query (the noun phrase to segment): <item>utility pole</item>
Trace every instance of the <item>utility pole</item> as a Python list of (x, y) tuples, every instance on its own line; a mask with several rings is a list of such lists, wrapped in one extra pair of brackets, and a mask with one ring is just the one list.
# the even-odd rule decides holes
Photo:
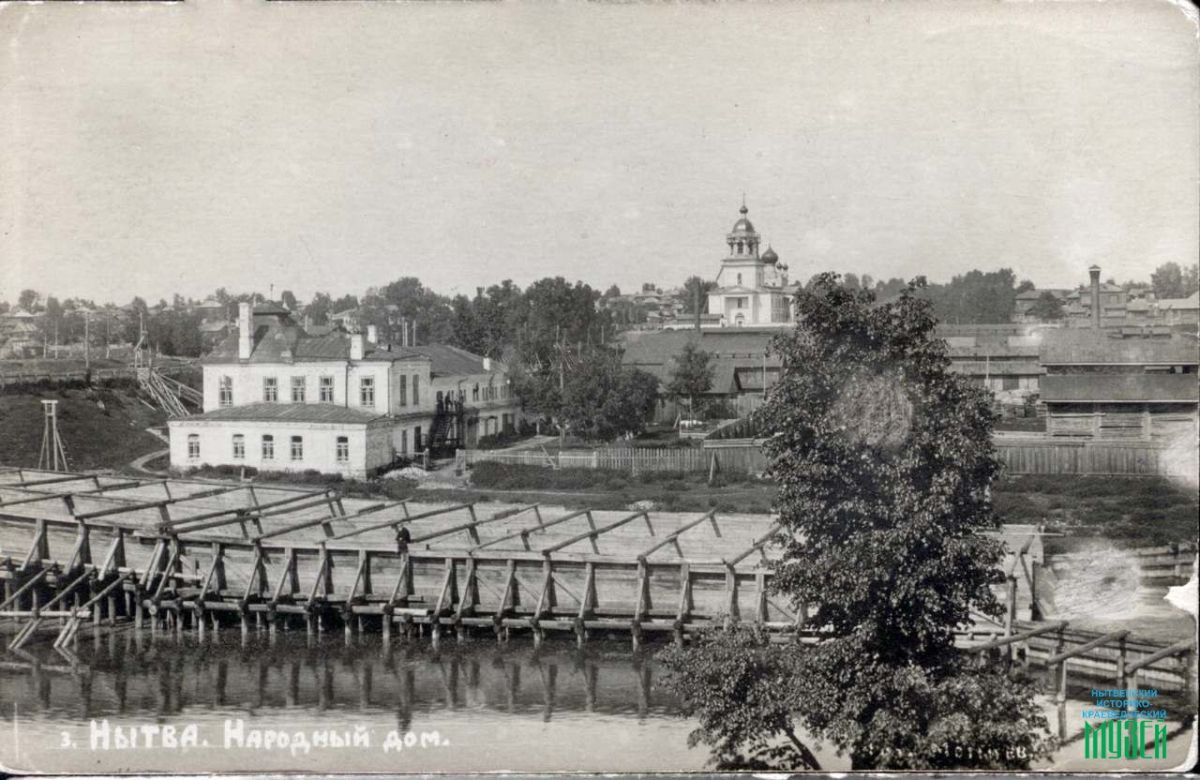
[(57, 425), (56, 400), (42, 400), (44, 418), (44, 431), (43, 440), (39, 457), (39, 469), (55, 471), (68, 471), (68, 466), (65, 451)]
[(560, 404), (560, 420), (559, 424), (560, 432), (560, 456), (565, 443), (565, 427), (563, 423), (561, 411), (562, 403), (565, 392), (565, 372), (564, 367), (565, 359), (565, 341), (560, 341), (561, 327), (556, 324), (556, 344), (558, 348), (559, 376)]
[(90, 370), (90, 318), (89, 313), (85, 311), (84, 315), (85, 323), (85, 336), (84, 340), (85, 352), (85, 368)]

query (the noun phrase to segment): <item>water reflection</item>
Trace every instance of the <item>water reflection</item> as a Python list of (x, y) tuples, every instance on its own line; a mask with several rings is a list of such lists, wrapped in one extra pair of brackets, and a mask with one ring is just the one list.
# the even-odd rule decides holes
[(150, 638), (135, 632), (113, 632), (81, 645), (75, 657), (63, 656), (44, 646), (1, 664), (0, 706), (7, 711), (18, 701), (27, 713), (45, 717), (82, 719), (149, 714), (162, 718), (196, 710), (241, 710), (252, 716), (271, 710), (394, 712), (398, 728), (411, 729), (423, 713), (463, 710), (512, 714), (537, 712), (548, 723), (559, 713), (610, 714), (637, 718), (669, 717), (678, 711), (674, 699), (654, 685), (656, 663), (650, 654), (630, 655), (627, 645), (596, 643), (578, 651), (573, 645), (549, 643), (536, 652), (529, 644), (498, 645), (492, 642), (445, 646), (438, 650), (423, 642), (387, 647), (369, 637), (350, 645), (335, 641), (310, 644), (303, 636), (230, 643), (171, 634)]
[[(663, 675), (652, 653), (631, 654), (626, 642), (595, 642), (578, 651), (572, 643), (545, 643), (539, 651), (524, 641), (501, 645), (489, 640), (445, 645), (439, 650), (422, 641), (384, 646), (378, 637), (365, 636), (348, 643), (335, 636), (311, 643), (302, 632), (243, 639), (230, 631), (203, 640), (190, 633), (117, 631), (82, 637), (73, 654), (55, 651), (46, 644), (0, 658), (0, 717), (15, 727), (0, 730), (0, 757), (10, 768), (55, 771), (178, 771), (180, 756), (158, 750), (100, 755), (56, 749), (65, 732), (78, 743), (85, 742), (93, 718), (128, 724), (198, 724), (214, 744), (187, 756), (187, 766), (198, 771), (258, 770), (467, 772), (506, 769), (521, 771), (607, 771), (701, 770), (709, 756), (704, 748), (688, 749), (687, 734), (695, 724), (678, 716), (678, 702), (656, 683)], [(389, 731), (436, 730), (449, 738), (450, 750), (413, 752), (400, 763), (371, 751), (245, 753), (219, 749), (221, 730), (230, 717), (267, 728), (365, 727), (379, 739)], [(1046, 715), (1066, 744), (1056, 757), (1040, 768), (1066, 768), (1080, 753), (1081, 710), (1091, 683), (1081, 676), (1071, 679), (1070, 703), (1058, 706), (1043, 696)], [(1195, 703), (1185, 691), (1158, 700), (1172, 713), (1172, 739), (1179, 738)], [(846, 759), (831, 754), (827, 745), (816, 750), (825, 770), (846, 769)], [(1043, 690), (1054, 689), (1048, 674)]]

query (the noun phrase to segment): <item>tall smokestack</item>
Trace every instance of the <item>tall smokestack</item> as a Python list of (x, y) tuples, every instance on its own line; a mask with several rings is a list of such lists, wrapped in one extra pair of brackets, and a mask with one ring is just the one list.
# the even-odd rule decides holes
[(417, 346), (417, 324), (414, 319), (411, 324), (411, 346)]
[(369, 324), (367, 327), (367, 341), (371, 344), (377, 344), (378, 336), (377, 326), (373, 324)]
[(1097, 265), (1094, 265), (1089, 268), (1091, 290), (1092, 314), (1093, 327), (1098, 331), (1101, 326), (1100, 283), (1101, 268)]
[(250, 302), (240, 302), (238, 309), (238, 354), (239, 360), (249, 360), (252, 349), (253, 326), (252, 309)]

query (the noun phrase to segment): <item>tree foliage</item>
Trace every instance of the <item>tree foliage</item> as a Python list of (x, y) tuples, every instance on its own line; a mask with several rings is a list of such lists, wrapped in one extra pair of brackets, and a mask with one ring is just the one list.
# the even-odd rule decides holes
[(683, 286), (683, 313), (694, 315), (696, 311), (696, 303), (698, 299), (700, 313), (708, 313), (708, 293), (718, 286), (714, 280), (706, 280), (698, 276), (692, 276), (687, 279)]
[(949, 283), (926, 285), (918, 294), (932, 302), (935, 314), (943, 322), (958, 324), (990, 324), (1010, 322), (1016, 303), (1016, 279), (1012, 269), (1002, 268), (992, 272), (973, 270), (965, 274), (954, 276)]
[(595, 350), (572, 372), (563, 389), (561, 416), (569, 432), (589, 440), (609, 440), (625, 434), (638, 434), (645, 430), (647, 417), (652, 412), (658, 396), (658, 379), (646, 372), (622, 366), (620, 352), (603, 348)]
[(1185, 298), (1200, 289), (1200, 264), (1194, 264), (1186, 269), (1174, 262), (1167, 262), (1157, 267), (1151, 275), (1151, 286), (1157, 298)]
[(695, 396), (703, 394), (711, 388), (714, 375), (714, 367), (711, 363), (711, 356), (689, 341), (675, 358), (670, 381), (666, 388), (667, 394), (674, 399), (687, 398), (689, 405), (689, 414), (694, 416), (695, 404)]
[(1061, 299), (1049, 291), (1043, 291), (1027, 311), (1028, 315), (1035, 317), (1041, 321), (1050, 322), (1059, 320), (1064, 317), (1064, 307)]
[[(809, 737), (829, 742), (858, 769), (939, 768), (964, 765), (960, 754), (938, 752), (943, 742), (974, 750), (973, 767), (1021, 768), (1053, 746), (1029, 685), (996, 668), (972, 669), (954, 647), (954, 629), (969, 624), (971, 609), (995, 616), (1001, 611), (990, 587), (999, 580), (1000, 542), (984, 534), (998, 527), (988, 489), (999, 468), (991, 438), (993, 416), (986, 393), (950, 371), (944, 342), (936, 338), (934, 310), (917, 285), (907, 287), (894, 301), (877, 305), (871, 292), (847, 290), (834, 274), (824, 274), (796, 297), (799, 327), (774, 341), (785, 368), (758, 415), (771, 475), (777, 482), (783, 556), (776, 564), (773, 587), (794, 604), (816, 605), (809, 622), (823, 632), (817, 645), (790, 647), (785, 676), (796, 688), (796, 717)], [(673, 665), (673, 685), (686, 695), (708, 673), (695, 657)], [(697, 649), (709, 664), (722, 655), (718, 638)], [(732, 705), (722, 700), (688, 700), (708, 713)], [(731, 746), (702, 732), (701, 737), (727, 755)], [(755, 743), (736, 732), (737, 744), (756, 754)], [(803, 754), (792, 756), (803, 767)]]

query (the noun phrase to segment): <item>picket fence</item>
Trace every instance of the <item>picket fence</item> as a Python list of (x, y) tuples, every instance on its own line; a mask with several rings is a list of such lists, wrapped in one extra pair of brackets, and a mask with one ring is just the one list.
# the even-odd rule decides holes
[(563, 468), (611, 469), (636, 473), (652, 471), (687, 472), (705, 471), (709, 466), (706, 452), (697, 448), (602, 448), (594, 450), (569, 450), (550, 454), (538, 449), (505, 452), (482, 450), (465, 450), (463, 456), (468, 467), (477, 463), (484, 462)]

